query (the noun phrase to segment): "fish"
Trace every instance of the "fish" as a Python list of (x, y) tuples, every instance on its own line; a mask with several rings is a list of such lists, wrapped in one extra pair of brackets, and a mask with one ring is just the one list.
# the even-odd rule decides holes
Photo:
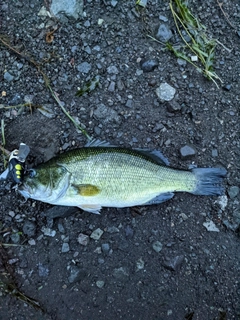
[(175, 192), (186, 192), (196, 195), (221, 195), (224, 191), (223, 180), (227, 172), (224, 168), (194, 168), (190, 170), (184, 170), (170, 167), (168, 161), (159, 150), (131, 149), (116, 146), (96, 140), (81, 148), (68, 151), (54, 157), (48, 161), (39, 165), (35, 168), (28, 171), (23, 177), (23, 181), (18, 190), (22, 196), (54, 205), (71, 206), (76, 206), (87, 212), (100, 213), (101, 207), (113, 207), (120, 208), (136, 206), (143, 206), (159, 204), (171, 199)]

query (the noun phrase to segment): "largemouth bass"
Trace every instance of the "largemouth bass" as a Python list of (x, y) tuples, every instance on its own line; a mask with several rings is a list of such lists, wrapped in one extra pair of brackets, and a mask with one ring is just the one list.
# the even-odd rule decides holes
[(226, 170), (221, 168), (197, 168), (187, 171), (175, 169), (168, 166), (168, 162), (159, 151), (150, 151), (135, 149), (129, 149), (106, 145), (98, 142), (83, 148), (69, 151), (59, 155), (29, 171), (24, 177), (23, 182), (18, 190), (25, 198), (29, 198), (56, 205), (77, 206), (86, 211), (99, 213), (102, 207), (117, 207), (121, 208), (135, 206), (158, 204), (170, 199), (174, 196), (174, 192), (188, 192), (197, 195), (220, 195), (223, 191), (222, 180), (226, 174)]

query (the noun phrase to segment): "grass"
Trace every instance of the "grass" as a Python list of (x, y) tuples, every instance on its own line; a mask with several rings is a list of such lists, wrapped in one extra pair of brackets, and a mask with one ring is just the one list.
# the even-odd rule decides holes
[[(184, 46), (178, 47), (174, 46), (168, 42), (166, 45), (168, 49), (174, 53), (177, 57), (187, 61), (191, 64), (196, 67), (199, 72), (204, 74), (207, 78), (213, 81), (216, 85), (218, 87), (217, 81), (223, 82), (213, 69), (214, 55), (216, 46), (218, 41), (209, 37), (208, 36), (206, 27), (200, 23), (198, 19), (192, 14), (187, 6), (184, 1), (178, 0), (171, 0), (169, 5), (172, 13), (177, 30), (180, 36), (184, 43)], [(197, 56), (199, 63), (195, 63), (191, 60), (191, 56)], [(183, 30), (189, 39), (187, 42), (183, 34)]]

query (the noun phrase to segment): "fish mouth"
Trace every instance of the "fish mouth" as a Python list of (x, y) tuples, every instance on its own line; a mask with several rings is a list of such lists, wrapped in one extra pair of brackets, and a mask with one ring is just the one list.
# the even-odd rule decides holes
[(23, 185), (18, 188), (18, 192), (26, 199), (31, 198), (31, 194), (29, 188), (28, 188), (24, 185)]

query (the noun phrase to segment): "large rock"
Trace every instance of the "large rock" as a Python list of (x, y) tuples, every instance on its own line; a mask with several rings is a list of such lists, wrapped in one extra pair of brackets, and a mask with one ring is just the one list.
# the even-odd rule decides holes
[(65, 15), (66, 16), (70, 18), (73, 18), (78, 19), (81, 15), (82, 17), (83, 9), (83, 0), (52, 0), (52, 3), (50, 9), (52, 13), (52, 14), (61, 19), (61, 17)]

